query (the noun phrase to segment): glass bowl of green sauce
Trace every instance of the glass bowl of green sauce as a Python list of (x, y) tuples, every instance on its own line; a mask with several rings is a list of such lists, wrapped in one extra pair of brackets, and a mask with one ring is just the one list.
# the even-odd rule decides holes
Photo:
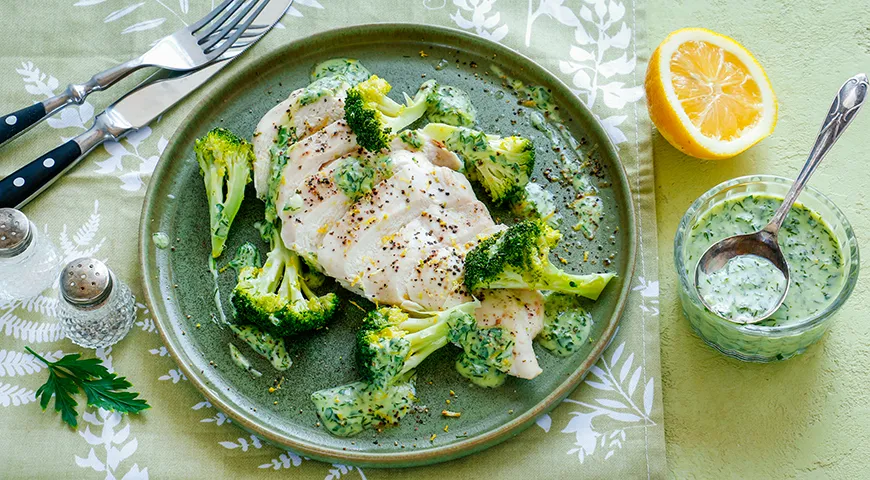
[[(678, 291), (684, 312), (693, 329), (704, 341), (724, 354), (746, 361), (767, 362), (787, 359), (804, 352), (812, 344), (819, 340), (829, 326), (830, 319), (848, 298), (853, 290), (859, 273), (859, 250), (854, 231), (842, 212), (832, 201), (810, 186), (805, 189), (788, 215), (779, 235), (779, 242), (789, 264), (791, 280), (785, 302), (771, 317), (757, 324), (739, 324), (724, 319), (704, 307), (693, 284), (694, 271), (699, 258), (710, 245), (728, 236), (753, 232), (761, 229), (770, 219), (794, 180), (768, 175), (756, 175), (736, 178), (717, 185), (697, 199), (689, 208), (680, 222), (674, 242), (674, 260), (679, 279)], [(759, 299), (748, 293), (740, 295), (741, 289), (751, 290), (754, 282), (766, 282), (764, 271), (755, 271), (750, 263), (744, 269), (736, 268), (723, 278), (730, 285), (718, 291), (720, 304), (728, 306), (728, 312), (751, 312), (761, 307), (755, 304)]]

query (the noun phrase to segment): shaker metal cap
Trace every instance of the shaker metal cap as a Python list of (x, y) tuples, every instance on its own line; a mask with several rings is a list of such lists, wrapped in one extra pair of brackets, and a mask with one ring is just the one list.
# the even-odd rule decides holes
[(30, 221), (21, 211), (11, 208), (0, 208), (0, 258), (10, 258), (18, 255), (24, 251), (31, 243), (33, 238), (33, 234)]
[(94, 258), (83, 257), (71, 261), (60, 273), (60, 288), (63, 298), (69, 303), (79, 307), (95, 305), (105, 300), (111, 292), (113, 284), (111, 272), (104, 263)]

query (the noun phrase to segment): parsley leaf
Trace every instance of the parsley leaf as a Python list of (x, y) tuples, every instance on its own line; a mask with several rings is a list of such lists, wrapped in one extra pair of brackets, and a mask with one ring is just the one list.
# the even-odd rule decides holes
[(139, 393), (125, 391), (133, 385), (124, 378), (108, 371), (99, 359), (81, 359), (81, 354), (69, 354), (55, 362), (50, 362), (25, 345), (26, 350), (48, 366), (49, 374), (48, 381), (36, 391), (35, 395), (40, 398), (40, 405), (44, 411), (53, 395), (55, 399), (54, 409), (61, 413), (62, 420), (73, 428), (77, 427), (77, 415), (76, 408), (78, 404), (74, 397), (81, 389), (87, 397), (87, 404), (93, 406), (122, 413), (137, 413), (150, 407), (144, 399), (138, 398)]

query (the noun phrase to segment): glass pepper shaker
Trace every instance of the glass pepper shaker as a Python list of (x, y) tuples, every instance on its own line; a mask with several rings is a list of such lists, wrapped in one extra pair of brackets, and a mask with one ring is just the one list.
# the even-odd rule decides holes
[(33, 297), (52, 286), (57, 277), (57, 273), (61, 266), (61, 258), (57, 250), (48, 237), (41, 234), (36, 227), (21, 211), (10, 208), (0, 208), (0, 302), (5, 302)]
[(129, 332), (135, 320), (135, 299), (128, 286), (118, 279), (104, 263), (94, 258), (82, 257), (71, 262), (60, 272), (60, 300), (58, 308), (58, 314), (64, 334), (74, 343), (87, 348), (100, 348), (115, 344)]

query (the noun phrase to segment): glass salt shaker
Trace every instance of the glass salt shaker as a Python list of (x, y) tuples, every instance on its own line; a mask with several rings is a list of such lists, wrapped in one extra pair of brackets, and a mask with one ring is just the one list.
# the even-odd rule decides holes
[(130, 331), (135, 319), (135, 299), (128, 286), (118, 279), (104, 263), (94, 258), (82, 257), (71, 262), (60, 272), (60, 300), (58, 308), (58, 314), (64, 334), (74, 343), (87, 348), (98, 348), (110, 346), (122, 339)]
[(48, 237), (41, 234), (36, 227), (21, 211), (11, 208), (0, 208), (0, 302), (5, 302), (33, 297), (52, 286), (57, 277), (57, 273), (61, 266), (61, 259), (57, 250)]

